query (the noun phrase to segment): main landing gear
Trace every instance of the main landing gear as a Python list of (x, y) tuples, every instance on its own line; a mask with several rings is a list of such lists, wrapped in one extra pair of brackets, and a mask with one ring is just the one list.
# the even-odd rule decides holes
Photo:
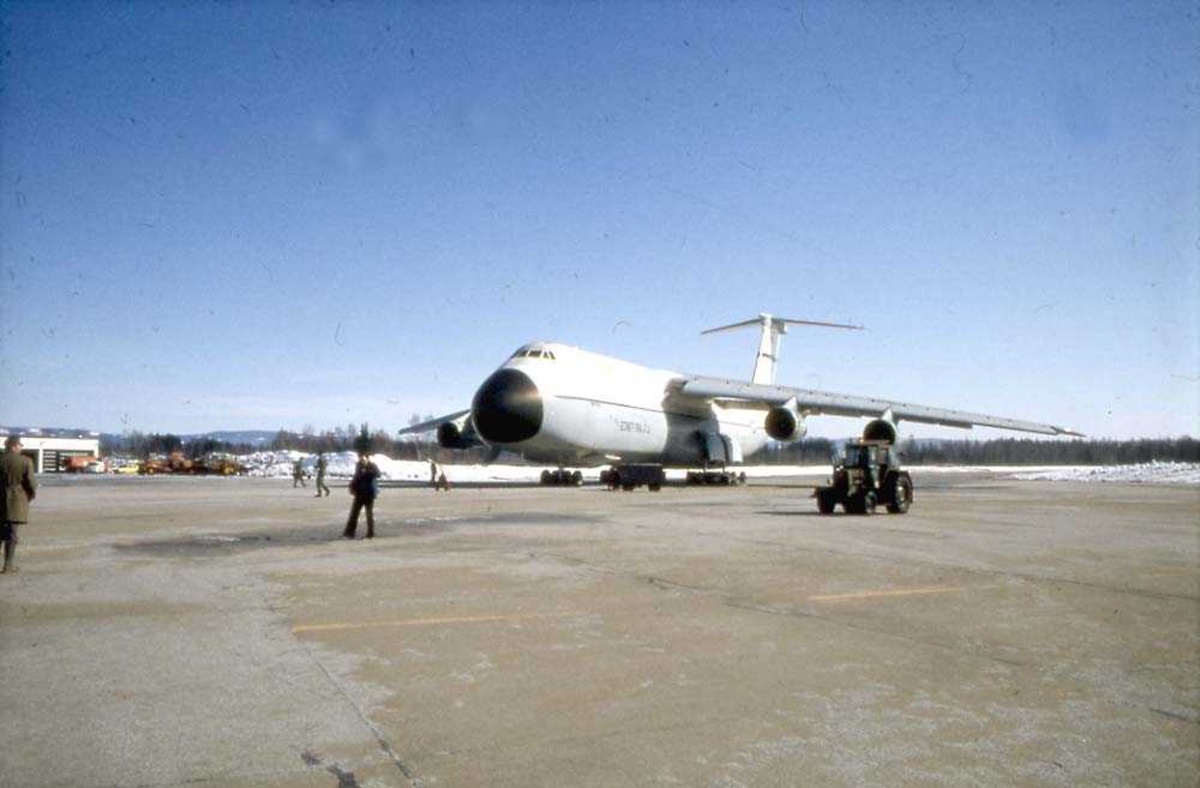
[(705, 471), (689, 471), (686, 475), (686, 480), (689, 485), (713, 485), (734, 486), (746, 484), (746, 476), (744, 472), (736, 472), (724, 470), (720, 471)]
[(558, 469), (553, 471), (549, 470), (545, 470), (541, 473), (540, 484), (547, 486), (582, 486), (583, 482), (583, 476), (581, 472), (577, 470), (572, 472), (564, 469)]

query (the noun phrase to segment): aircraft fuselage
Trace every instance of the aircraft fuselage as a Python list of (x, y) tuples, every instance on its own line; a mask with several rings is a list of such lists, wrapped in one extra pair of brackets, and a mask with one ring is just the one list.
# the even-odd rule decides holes
[(685, 377), (675, 372), (653, 369), (557, 343), (538, 343), (520, 349), (485, 381), (474, 397), (470, 414), (476, 431), (486, 443), (519, 453), (530, 460), (563, 465), (615, 462), (651, 462), (677, 466), (697, 466), (708, 462), (738, 462), (762, 448), (769, 440), (763, 425), (766, 409), (760, 405), (730, 406), (673, 396), (673, 386)]

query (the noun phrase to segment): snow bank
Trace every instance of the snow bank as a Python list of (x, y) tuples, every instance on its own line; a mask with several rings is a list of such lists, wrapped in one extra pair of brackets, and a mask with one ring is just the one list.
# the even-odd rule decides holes
[(245, 467), (249, 475), (254, 476), (277, 477), (291, 477), (294, 463), (298, 459), (303, 461), (311, 455), (304, 452), (287, 450), (257, 452), (247, 455), (235, 455), (235, 460)]
[[(494, 482), (531, 483), (539, 481), (544, 466), (461, 464), (440, 464), (450, 483), (463, 482), (467, 483)], [(294, 450), (257, 452), (236, 457), (251, 476), (274, 478), (291, 478), (295, 461), (300, 460), (302, 469), (310, 477), (315, 475), (316, 455)], [(430, 478), (430, 466), (427, 460), (395, 460), (383, 454), (374, 454), (371, 459), (379, 466), (383, 480), (428, 482)], [(803, 466), (767, 466), (740, 466), (737, 470), (751, 477), (829, 474), (829, 465)], [(358, 457), (354, 452), (326, 453), (327, 471), (329, 478), (351, 478)], [(567, 468), (571, 471), (579, 470), (586, 481), (598, 481), (600, 471), (605, 468)], [(684, 479), (685, 470), (667, 470), (668, 479)]]
[[(1200, 484), (1200, 463), (1151, 462), (1142, 464), (1110, 466), (908, 466), (915, 475), (975, 473), (1004, 474), (1008, 479), (1031, 480), (1176, 484)], [(442, 469), (451, 483), (537, 483), (545, 466), (461, 464), (441, 464)], [(294, 464), (298, 459), (307, 475), (315, 475), (316, 455), (298, 451), (284, 450), (238, 456), (237, 460), (248, 468), (249, 475), (276, 478), (291, 478)], [(383, 480), (393, 481), (428, 482), (430, 478), (429, 462), (424, 460), (394, 460), (382, 454), (374, 454), (372, 459), (380, 469)], [(763, 465), (738, 466), (736, 470), (751, 478), (813, 476), (829, 476), (830, 464), (797, 466)], [(328, 477), (333, 478), (351, 478), (358, 457), (353, 451), (326, 454)], [(580, 471), (587, 482), (597, 481), (602, 468), (567, 468)], [(687, 472), (682, 469), (668, 469), (667, 478), (681, 481)]]
[(1013, 473), (1012, 478), (1022, 480), (1143, 483), (1162, 484), (1200, 484), (1200, 463), (1164, 462), (1151, 462), (1141, 464), (1106, 466), (1066, 466)]

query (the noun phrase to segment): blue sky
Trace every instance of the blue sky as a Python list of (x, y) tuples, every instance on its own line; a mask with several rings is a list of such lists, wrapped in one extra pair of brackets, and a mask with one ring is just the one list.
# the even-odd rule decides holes
[[(699, 337), (699, 330), (764, 312), (865, 323), (868, 333), (795, 330), (785, 339), (780, 382), (1068, 424), (1098, 437), (1200, 434), (1200, 64), (1195, 3), (927, 3), (129, 3), (8, 3), (0, 4), (0, 298), (0, 423), (173, 431), (342, 425), (353, 420), (396, 429), (410, 416), (463, 408), (479, 382), (519, 344), (544, 337), (661, 368), (748, 377), (757, 337), (750, 333)], [(847, 434), (847, 421), (813, 422), (813, 434)], [(964, 434), (913, 426), (915, 435)]]

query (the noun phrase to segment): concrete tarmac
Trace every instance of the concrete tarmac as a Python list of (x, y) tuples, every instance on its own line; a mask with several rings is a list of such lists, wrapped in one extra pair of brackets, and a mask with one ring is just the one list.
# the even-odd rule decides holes
[(923, 474), (916, 470), (916, 503), (906, 516), (821, 517), (794, 479), (730, 489), (672, 487), (658, 493), (571, 489), (383, 490), (376, 540), (339, 539), (350, 500), (340, 484), (324, 500), (281, 479), (45, 478), (22, 538), (20, 575), (0, 577), (0, 785), (96, 787), (455, 786), (1196, 786), (1200, 780), (1200, 491), (1196, 488), (1020, 482), (985, 476)]

